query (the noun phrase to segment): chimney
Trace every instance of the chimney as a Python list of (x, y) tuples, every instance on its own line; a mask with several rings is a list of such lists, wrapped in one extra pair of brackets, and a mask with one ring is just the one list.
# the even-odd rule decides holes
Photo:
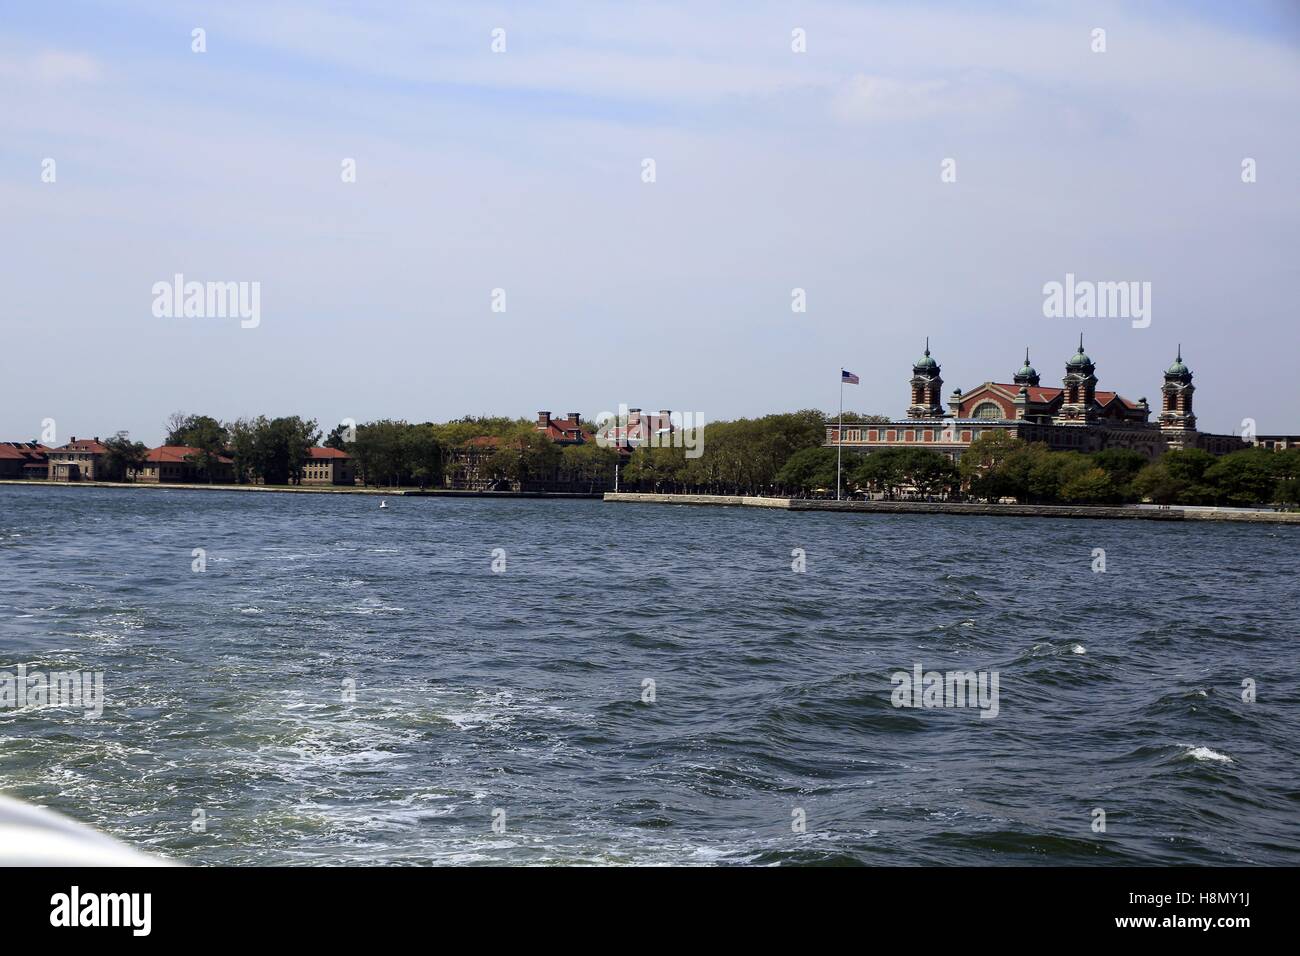
[(540, 429), (545, 429), (550, 425), (551, 413), (548, 411), (538, 411), (538, 422), (537, 427)]
[(576, 427), (579, 423), (581, 419), (580, 413), (576, 411), (572, 411), (567, 413), (568, 417), (573, 423)]
[(75, 435), (71, 436), (70, 435), (70, 439), (69, 444), (75, 443), (77, 439)]
[(657, 424), (657, 429), (667, 429), (672, 430), (671, 411), (666, 409), (661, 409), (659, 412), (659, 420)]

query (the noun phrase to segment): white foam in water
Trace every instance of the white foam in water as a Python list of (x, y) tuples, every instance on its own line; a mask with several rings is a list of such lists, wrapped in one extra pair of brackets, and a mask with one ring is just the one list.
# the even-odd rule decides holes
[(1190, 748), (1185, 752), (1185, 756), (1198, 760), (1205, 761), (1211, 761), (1229, 763), (1233, 762), (1231, 757), (1217, 752), (1207, 747), (1198, 747)]

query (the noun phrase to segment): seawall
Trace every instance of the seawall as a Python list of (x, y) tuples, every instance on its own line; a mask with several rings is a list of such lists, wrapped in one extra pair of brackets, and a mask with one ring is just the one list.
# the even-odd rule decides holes
[(43, 480), (0, 479), (0, 486), (84, 488), (153, 489), (287, 493), (294, 494), (342, 494), (375, 495), (387, 497), (447, 497), (567, 499), (600, 499), (602, 493), (558, 492), (477, 491), (451, 489), (381, 488), (357, 486), (325, 485), (277, 485), (221, 484), (87, 481), (67, 482)]
[(1300, 512), (1286, 512), (1231, 510), (1186, 510), (1175, 507), (1164, 509), (1109, 506), (1070, 505), (987, 504), (959, 502), (883, 501), (801, 499), (768, 497), (682, 494), (624, 493), (605, 493), (606, 502), (758, 507), (797, 511), (820, 511), (870, 513), (934, 514), (1091, 519), (1125, 519), (1167, 521), (1224, 521), (1258, 523), (1300, 524)]

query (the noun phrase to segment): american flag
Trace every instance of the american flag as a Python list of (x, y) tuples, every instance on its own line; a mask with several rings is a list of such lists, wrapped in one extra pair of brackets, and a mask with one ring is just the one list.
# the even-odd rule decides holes
[(860, 383), (859, 376), (846, 370), (841, 369), (841, 382), (856, 385)]

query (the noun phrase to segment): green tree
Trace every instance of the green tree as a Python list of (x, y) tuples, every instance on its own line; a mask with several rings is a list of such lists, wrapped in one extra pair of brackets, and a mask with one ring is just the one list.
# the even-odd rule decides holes
[(895, 497), (905, 480), (903, 453), (903, 448), (885, 448), (864, 455), (852, 469), (850, 475), (853, 486), (883, 493), (887, 497)]
[(403, 438), (408, 423), (385, 419), (356, 426), (356, 439), (350, 452), (355, 459), (364, 484), (395, 486), (401, 483), (405, 477), (405, 446)]
[(184, 431), (178, 437), (183, 439), (175, 444), (191, 446), (195, 450), (186, 455), (186, 459), (195, 464), (201, 477), (212, 483), (220, 458), (224, 455), (229, 438), (227, 429), (217, 420), (207, 416), (194, 416)]
[(1274, 501), (1289, 506), (1300, 504), (1300, 447), (1272, 452), (1277, 460), (1274, 466), (1274, 471), (1277, 481), (1273, 496)]
[(403, 431), (400, 438), (402, 458), (402, 470), (423, 490), (429, 485), (436, 485), (441, 483), (443, 471), (443, 460), (441, 448), (433, 426), (429, 424), (407, 426)]
[(1012, 471), (1007, 468), (1008, 459), (1020, 451), (1024, 443), (1003, 430), (986, 430), (963, 451), (959, 464), (959, 472), (964, 483), (974, 496), (995, 501), (1003, 497), (1015, 497), (1024, 490), (1015, 479)]
[(503, 440), (497, 452), (492, 455), (488, 463), (489, 470), (495, 476), (516, 483), (521, 490), (544, 487), (555, 480), (560, 458), (560, 448), (533, 425), (520, 425)]
[(1215, 456), (1201, 449), (1194, 448), (1170, 451), (1160, 459), (1172, 479), (1180, 483), (1182, 487), (1178, 499), (1179, 504), (1216, 504), (1217, 492), (1205, 479), (1206, 472), (1215, 462)]
[(1269, 504), (1274, 500), (1282, 475), (1279, 467), (1283, 462), (1278, 453), (1262, 448), (1250, 448), (1220, 457), (1203, 472), (1203, 482), (1214, 490), (1216, 503), (1244, 507)]
[(106, 450), (101, 460), (101, 466), (105, 474), (120, 480), (127, 478), (134, 480), (133, 472), (142, 468), (147, 458), (149, 450), (142, 442), (131, 442), (128, 431), (118, 431), (115, 435), (107, 439), (104, 443)]
[(612, 487), (614, 468), (619, 459), (619, 453), (612, 448), (601, 447), (594, 441), (588, 441), (581, 444), (562, 447), (560, 467), (561, 473), (574, 483), (586, 486), (589, 493)]
[(1100, 504), (1114, 501), (1118, 496), (1113, 480), (1105, 470), (1090, 464), (1085, 457), (1080, 465), (1066, 469), (1062, 476), (1063, 480), (1059, 492), (1061, 500), (1072, 503), (1087, 503)]
[(350, 426), (339, 424), (332, 429), (323, 444), (327, 447), (346, 452), (348, 451), (348, 446), (347, 437), (349, 433)]
[(309, 450), (321, 437), (316, 421), (293, 416), (287, 416), (268, 420), (260, 417), (255, 424), (253, 458), (258, 476), (266, 484), (300, 484), (305, 463), (309, 456)]
[(1122, 497), (1131, 497), (1131, 484), (1133, 480), (1149, 462), (1149, 458), (1134, 449), (1112, 448), (1095, 453), (1091, 457), (1093, 464), (1106, 472), (1109, 476), (1117, 494)]
[(1188, 481), (1171, 473), (1167, 463), (1163, 460), (1158, 460), (1145, 467), (1131, 482), (1132, 492), (1140, 498), (1162, 506), (1176, 503), (1182, 498), (1189, 485)]
[(255, 483), (265, 472), (265, 466), (260, 457), (261, 447), (258, 440), (258, 434), (270, 424), (263, 416), (253, 420), (239, 419), (228, 424), (229, 446), (236, 483)]
[(905, 448), (900, 460), (900, 468), (905, 482), (912, 487), (923, 497), (945, 496), (959, 489), (961, 479), (958, 467), (949, 457), (932, 449), (918, 448)]
[[(776, 475), (776, 482), (781, 488), (805, 492), (835, 488), (837, 469), (837, 449), (825, 447), (808, 447), (797, 451), (787, 459)], [(857, 457), (851, 453), (847, 465), (854, 466)]]
[(203, 447), (219, 437), (223, 446), (227, 435), (225, 428), (219, 420), (210, 416), (200, 415), (189, 415), (182, 412), (175, 412), (168, 418), (165, 445), (179, 446)]

